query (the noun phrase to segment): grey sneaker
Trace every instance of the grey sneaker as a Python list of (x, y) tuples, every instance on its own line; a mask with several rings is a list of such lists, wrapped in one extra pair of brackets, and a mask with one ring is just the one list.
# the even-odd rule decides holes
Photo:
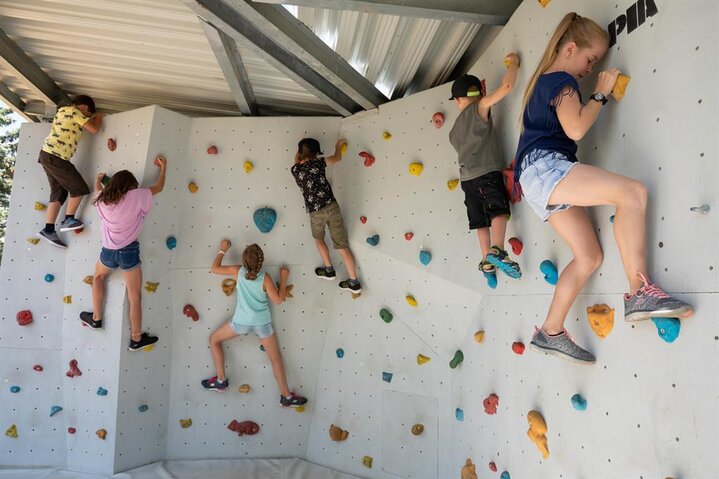
[(585, 350), (576, 344), (569, 335), (566, 330), (558, 336), (550, 336), (541, 329), (535, 328), (535, 333), (530, 343), (530, 347), (535, 350), (547, 354), (555, 355), (574, 362), (582, 364), (593, 364), (596, 360), (593, 354)]
[(665, 293), (655, 284), (651, 284), (643, 274), (639, 275), (644, 285), (634, 295), (624, 294), (625, 321), (630, 322), (643, 320), (647, 320), (654, 317), (688, 318), (693, 314), (693, 310), (690, 305), (672, 297)]
[(315, 272), (316, 276), (322, 279), (329, 280), (334, 280), (336, 277), (336, 273), (334, 269), (330, 270), (329, 270), (325, 267), (316, 267)]
[(40, 236), (54, 246), (63, 249), (67, 248), (67, 245), (61, 241), (57, 233), (57, 232), (48, 233), (44, 229), (39, 232)]
[(342, 289), (358, 295), (362, 291), (360, 282), (357, 280), (348, 279), (343, 281), (339, 282), (338, 286)]
[(79, 220), (75, 218), (67, 218), (61, 223), (60, 228), (60, 232), (72, 231), (84, 228), (85, 225)]

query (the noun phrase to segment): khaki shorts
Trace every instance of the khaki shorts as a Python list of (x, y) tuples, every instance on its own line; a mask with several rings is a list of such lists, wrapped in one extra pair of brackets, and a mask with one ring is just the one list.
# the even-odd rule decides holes
[(46, 173), (50, 188), (50, 202), (59, 201), (62, 205), (67, 198), (68, 194), (72, 197), (84, 196), (90, 193), (88, 185), (72, 163), (47, 152), (41, 150), (39, 156), (38, 161), (42, 166)]
[(323, 239), (325, 235), (325, 224), (329, 227), (330, 234), (334, 245), (334, 249), (340, 249), (349, 248), (347, 231), (344, 226), (340, 208), (337, 202), (335, 201), (328, 205), (310, 214), (310, 218), (312, 237), (316, 239)]

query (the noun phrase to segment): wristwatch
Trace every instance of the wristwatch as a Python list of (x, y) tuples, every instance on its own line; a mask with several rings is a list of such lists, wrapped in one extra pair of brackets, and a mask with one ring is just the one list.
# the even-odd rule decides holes
[(596, 92), (590, 96), (590, 99), (595, 101), (600, 102), (604, 105), (608, 102), (608, 98), (602, 93), (600, 92)]

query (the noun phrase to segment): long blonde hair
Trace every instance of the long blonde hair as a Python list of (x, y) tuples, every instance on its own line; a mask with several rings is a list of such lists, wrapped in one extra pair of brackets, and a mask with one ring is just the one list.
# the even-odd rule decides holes
[(569, 42), (574, 42), (578, 48), (586, 48), (591, 46), (593, 40), (600, 39), (608, 43), (608, 33), (594, 21), (588, 18), (582, 17), (574, 12), (570, 12), (562, 19), (556, 28), (554, 33), (550, 39), (543, 56), (539, 63), (526, 88), (520, 112), (520, 126), (522, 123), (522, 117), (539, 78), (556, 60), (560, 48)]
[(247, 271), (245, 278), (249, 280), (255, 280), (261, 270), (264, 259), (264, 255), (262, 250), (258, 245), (253, 243), (245, 248), (242, 254), (242, 262)]

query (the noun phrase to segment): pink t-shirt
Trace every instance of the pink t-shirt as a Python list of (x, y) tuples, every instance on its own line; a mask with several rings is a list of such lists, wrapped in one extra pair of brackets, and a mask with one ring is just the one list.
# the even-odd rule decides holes
[(145, 188), (137, 188), (127, 192), (117, 204), (108, 205), (101, 202), (97, 203), (98, 212), (102, 220), (102, 243), (103, 247), (114, 250), (123, 248), (137, 239), (141, 231), (144, 220), (152, 205), (152, 194), (150, 190)]

